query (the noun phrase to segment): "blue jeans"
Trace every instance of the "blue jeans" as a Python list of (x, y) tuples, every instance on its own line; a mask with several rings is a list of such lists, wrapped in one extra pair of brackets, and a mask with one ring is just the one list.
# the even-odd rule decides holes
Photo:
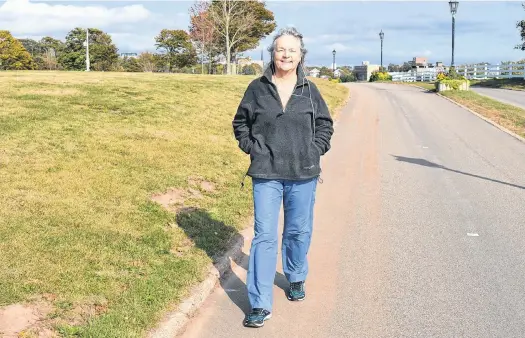
[(250, 304), (252, 308), (262, 308), (272, 311), (273, 301), (273, 288), (278, 252), (278, 222), (281, 203), (284, 207), (284, 228), (282, 240), (282, 263), (285, 276), (289, 282), (305, 281), (308, 271), (307, 255), (311, 239), (313, 224), (313, 213), (317, 181), (317, 177), (312, 179), (298, 181), (280, 180), (252, 179), (255, 220), (255, 235), (252, 241), (247, 279), (247, 287)]

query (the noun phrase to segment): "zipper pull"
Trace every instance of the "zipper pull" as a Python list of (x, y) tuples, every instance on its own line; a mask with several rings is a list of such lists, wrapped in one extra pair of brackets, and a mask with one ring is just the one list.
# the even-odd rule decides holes
[(247, 173), (246, 173), (243, 178), (241, 182), (241, 189), (239, 190), (243, 190), (244, 186), (244, 182), (247, 175)]

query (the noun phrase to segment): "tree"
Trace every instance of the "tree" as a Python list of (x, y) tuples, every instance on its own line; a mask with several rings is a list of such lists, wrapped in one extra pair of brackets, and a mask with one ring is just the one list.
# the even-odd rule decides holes
[(143, 71), (140, 63), (138, 59), (133, 57), (126, 57), (128, 56), (121, 58), (121, 65), (122, 69), (126, 72), (141, 72)]
[(139, 55), (137, 59), (138, 63), (140, 66), (143, 72), (153, 72), (157, 71), (157, 68), (154, 54), (148, 52), (144, 52)]
[(343, 67), (339, 67), (340, 71), (341, 71), (342, 75), (349, 75), (351, 74), (353, 70), (352, 71), (352, 67), (348, 66), (341, 66)]
[[(190, 9), (190, 25), (189, 30), (190, 34), (190, 38), (194, 41), (196, 48), (199, 52), (201, 64), (201, 73), (204, 73), (204, 61), (207, 55), (210, 65), (212, 60), (212, 51), (214, 44), (217, 45), (218, 37), (210, 19), (209, 8), (209, 3), (206, 1), (197, 1)], [(207, 71), (211, 71), (209, 67)]]
[[(94, 70), (105, 71), (112, 70), (118, 60), (118, 50), (109, 35), (98, 29), (89, 28), (89, 47), (90, 63)], [(64, 53), (59, 56), (59, 62), (66, 70), (80, 70), (85, 69), (85, 60), (86, 48), (84, 45), (86, 38), (86, 30), (82, 28), (75, 28), (66, 35), (65, 49)]]
[(58, 62), (55, 51), (54, 49), (47, 49), (45, 53), (42, 58), (43, 65), (43, 69), (54, 70), (58, 69)]
[(232, 52), (241, 41), (245, 40), (255, 26), (256, 16), (252, 11), (248, 1), (222, 0), (213, 0), (209, 10), (209, 16), (213, 26), (225, 44), (224, 49), (226, 58), (227, 74), (232, 74), (231, 67)]
[(265, 2), (261, 1), (245, 1), (247, 9), (246, 10), (254, 16), (254, 20), (253, 24), (247, 32), (241, 36), (241, 38), (237, 45), (233, 46), (232, 52), (234, 55), (256, 48), (261, 40), (273, 32), (277, 26), (276, 23), (273, 12), (269, 10), (265, 7)]
[(45, 50), (44, 49), (39, 42), (32, 39), (18, 39), (25, 49), (30, 53), (32, 57), (38, 56), (43, 54)]
[(333, 71), (332, 69), (325, 66), (323, 66), (320, 68), (320, 72), (319, 75), (322, 76), (327, 76), (331, 77), (333, 75)]
[(94, 29), (92, 32), (90, 28), (89, 36), (90, 38), (89, 44), (90, 61), (92, 65), (94, 70), (99, 71), (109, 71), (113, 70), (118, 61), (119, 56), (117, 47), (112, 41), (112, 39), (110, 35), (101, 31), (102, 30)]
[(56, 55), (57, 55), (61, 52), (63, 52), (65, 48), (65, 44), (61, 41), (48, 36), (45, 36), (47, 37), (43, 37), (40, 41), (40, 44), (44, 50), (46, 50), (53, 49)]
[(401, 70), (401, 66), (394, 64), (390, 63), (388, 66), (388, 71), (391, 72), (400, 72)]
[(255, 75), (262, 74), (263, 70), (262, 68), (259, 64), (253, 63), (251, 64), (246, 65), (242, 68), (241, 73), (244, 75)]
[(43, 64), (45, 69), (54, 70), (59, 69), (58, 59), (62, 53), (64, 53), (65, 48), (65, 44), (61, 41), (48, 36), (41, 39), (39, 43), (42, 48), (44, 52), (42, 56)]
[(30, 70), (35, 69), (35, 64), (31, 56), (28, 52), (24, 47), (21, 42), (13, 37), (9, 31), (4, 30), (0, 30), (0, 70)]
[[(514, 49), (525, 50), (525, 20), (521, 20), (516, 23), (516, 28), (518, 28), (520, 33), (520, 36), (522, 43), (519, 44), (514, 47)], [(525, 4), (522, 4), (522, 6), (525, 10)]]
[(45, 69), (44, 56), (45, 50), (41, 44), (37, 41), (32, 39), (18, 39), (20, 42), (31, 56), (35, 64), (35, 69), (42, 70), (40, 69)]
[(411, 71), (412, 69), (412, 65), (410, 63), (406, 62), (404, 62), (400, 69), (400, 71), (405, 72)]
[(351, 72), (352, 73), (342, 75), (340, 78), (340, 81), (344, 83), (349, 82), (355, 82), (356, 80), (356, 78), (355, 73)]
[(168, 69), (170, 71), (174, 68), (182, 68), (196, 64), (196, 51), (191, 43), (189, 34), (183, 30), (173, 30), (163, 29), (155, 39), (157, 49), (164, 49), (165, 55), (165, 59), (167, 63)]

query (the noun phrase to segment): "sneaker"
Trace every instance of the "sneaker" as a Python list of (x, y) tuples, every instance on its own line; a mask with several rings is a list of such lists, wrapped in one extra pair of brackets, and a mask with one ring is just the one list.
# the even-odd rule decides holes
[(302, 282), (294, 282), (290, 283), (290, 286), (287, 294), (287, 298), (291, 301), (301, 301), (305, 299), (304, 282), (305, 281), (300, 281)]
[(261, 308), (254, 308), (246, 317), (243, 322), (244, 326), (258, 328), (263, 326), (265, 321), (271, 318), (271, 312)]

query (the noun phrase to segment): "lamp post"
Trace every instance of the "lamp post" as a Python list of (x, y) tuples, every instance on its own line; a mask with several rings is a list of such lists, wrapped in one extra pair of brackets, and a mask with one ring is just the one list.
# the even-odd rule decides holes
[(332, 53), (333, 55), (333, 75), (335, 78), (335, 59), (336, 53), (335, 48)]
[(89, 28), (86, 28), (86, 40), (84, 44), (86, 48), (86, 71), (90, 72), (90, 64), (89, 47)]
[(455, 38), (455, 15), (456, 15), (459, 2), (457, 1), (451, 1), (453, 0), (449, 1), (450, 11), (452, 15), (452, 53), (451, 68), (455, 67), (454, 66), (454, 58)]
[(381, 30), (379, 34), (381, 42), (381, 71), (383, 71), (383, 44), (384, 34), (382, 30)]

